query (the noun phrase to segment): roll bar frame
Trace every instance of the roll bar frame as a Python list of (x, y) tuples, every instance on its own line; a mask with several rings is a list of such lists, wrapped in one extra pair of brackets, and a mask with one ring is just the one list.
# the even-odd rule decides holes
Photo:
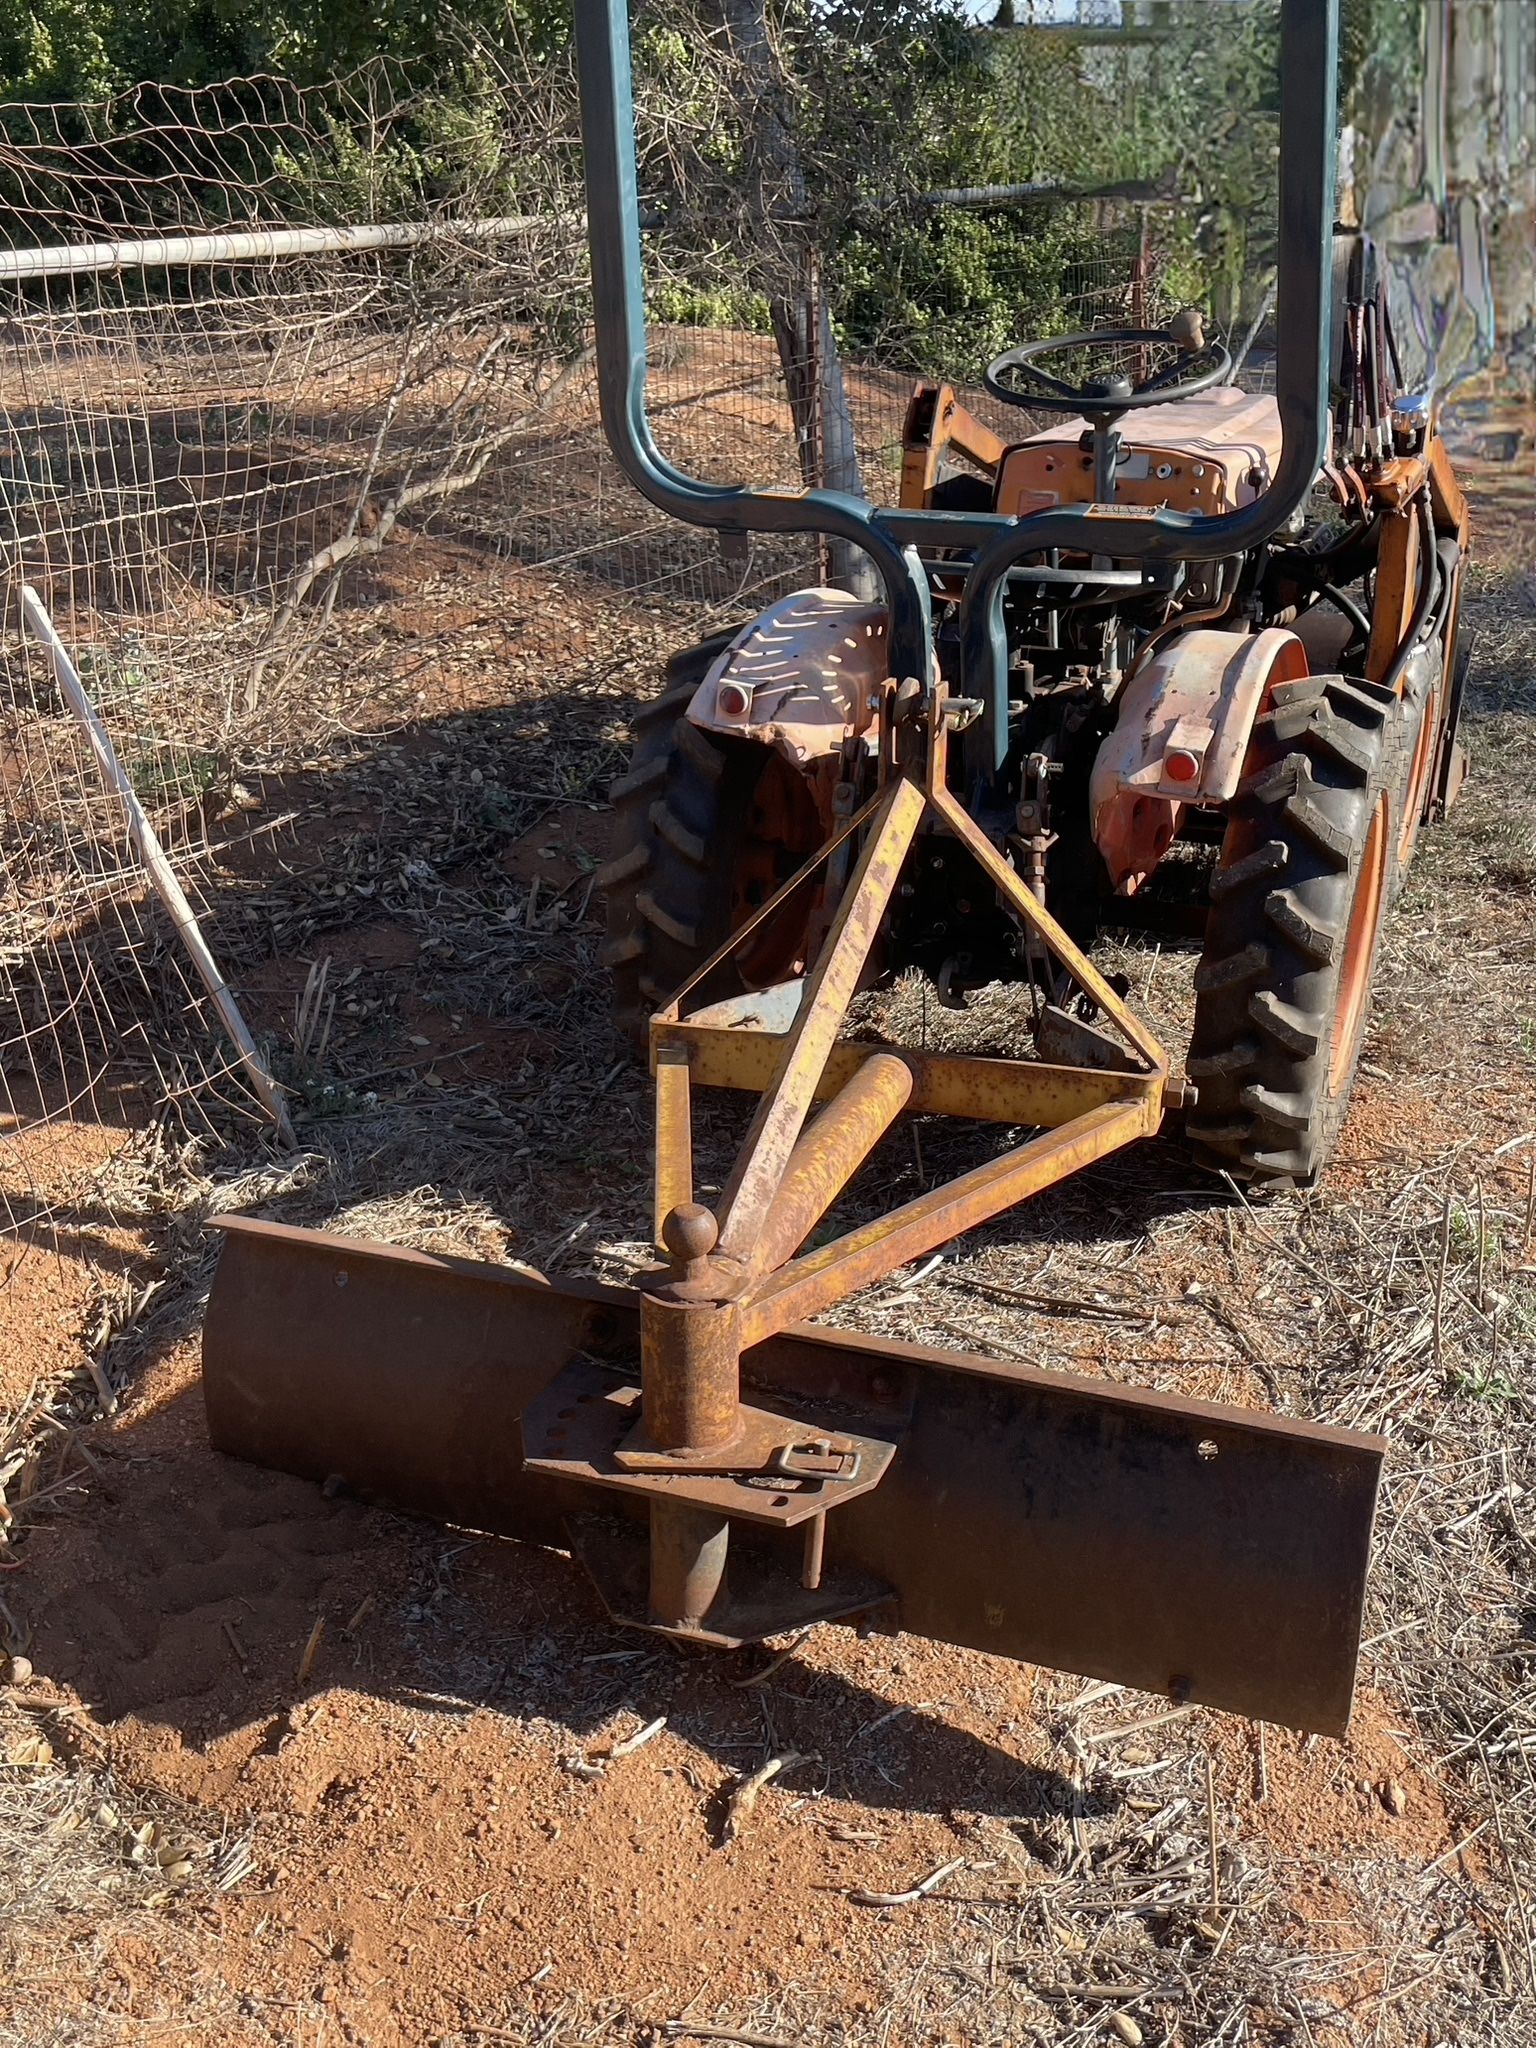
[(1246, 553), (1280, 531), (1307, 499), (1328, 454), (1339, 0), (1281, 0), (1280, 240), (1277, 289), (1278, 397), (1283, 426), (1282, 454), (1269, 486), (1245, 508), (1211, 517), (1164, 510), (1130, 519), (1085, 506), (1064, 506), (1017, 517), (1002, 514), (879, 508), (847, 492), (711, 484), (690, 476), (661, 454), (647, 406), (648, 357), (628, 0), (575, 0), (576, 50), (580, 85), (598, 373), (604, 430), (617, 462), (646, 499), (682, 521), (731, 533), (808, 532), (849, 541), (870, 557), (889, 603), (891, 672), (931, 687), (935, 675), (929, 581), (917, 547), (975, 548), (961, 603), (961, 690), (982, 702), (992, 766), (1000, 771), (1007, 751), (1008, 649), (1004, 602), (1009, 572), (1026, 556), (1057, 549), (1135, 561), (1209, 561)]

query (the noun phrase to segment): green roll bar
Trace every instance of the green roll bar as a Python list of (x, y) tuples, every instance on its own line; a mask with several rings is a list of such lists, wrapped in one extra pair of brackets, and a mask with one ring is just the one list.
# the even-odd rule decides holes
[(847, 540), (870, 556), (889, 606), (891, 673), (932, 684), (933, 658), (929, 581), (917, 547), (974, 548), (961, 606), (962, 691), (983, 703), (993, 769), (1001, 769), (1007, 750), (1008, 650), (1003, 601), (1009, 572), (1026, 557), (1056, 549), (1136, 561), (1209, 561), (1245, 553), (1281, 529), (1308, 498), (1328, 452), (1332, 252), (1335, 209), (1336, 101), (1339, 0), (1282, 0), (1280, 206), (1278, 285), (1278, 396), (1283, 424), (1283, 452), (1268, 488), (1247, 507), (1215, 517), (1162, 510), (1152, 517), (1118, 518), (1068, 505), (1027, 515), (882, 509), (848, 493), (710, 484), (687, 475), (660, 452), (646, 408), (648, 360), (628, 0), (574, 0), (602, 422), (615, 459), (646, 498), (679, 520), (732, 533), (805, 532)]

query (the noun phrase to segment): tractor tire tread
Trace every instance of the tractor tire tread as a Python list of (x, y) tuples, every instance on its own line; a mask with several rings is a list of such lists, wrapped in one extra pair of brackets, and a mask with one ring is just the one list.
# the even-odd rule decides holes
[(1253, 881), (1281, 873), (1289, 862), (1289, 849), (1283, 840), (1272, 839), (1257, 847), (1233, 868), (1219, 872), (1212, 877), (1211, 892), (1213, 900), (1218, 900)]
[(667, 762), (665, 758), (649, 758), (637, 757), (630, 769), (609, 786), (609, 802), (616, 807), (657, 787), (667, 778)]
[(1260, 989), (1249, 999), (1248, 1016), (1254, 1026), (1289, 1052), (1301, 1058), (1309, 1058), (1319, 1050), (1322, 1033), (1317, 1020), (1297, 1004), (1284, 1002), (1272, 989)]
[(1351, 853), (1351, 846), (1348, 832), (1337, 825), (1311, 797), (1299, 791), (1285, 803), (1284, 814), (1287, 824), (1303, 837), (1315, 851), (1329, 861), (1340, 871), (1347, 869)]
[(703, 868), (707, 866), (709, 857), (708, 843), (705, 834), (691, 830), (677, 815), (664, 796), (650, 806), (649, 821), (656, 835), (684, 860), (694, 867)]
[[(597, 877), (606, 899), (607, 935), (599, 956), (612, 978), (614, 1022), (621, 1033), (641, 1052), (647, 1047), (650, 1019), (658, 1005), (705, 967), (729, 931), (734, 853), (768, 754), (756, 743), (713, 733), (691, 722), (687, 712), (709, 671), (740, 630), (734, 627), (671, 659), (661, 693), (633, 714), (634, 750), (629, 768), (609, 786), (613, 816), (610, 858)], [(707, 1000), (733, 992), (723, 968), (709, 980)]]
[[(1362, 737), (1361, 730), (1349, 721), (1332, 715), (1313, 719), (1304, 736), (1310, 755), (1331, 765), (1363, 787), (1370, 777), (1376, 751), (1369, 738)], [(1376, 723), (1379, 731), (1382, 716), (1378, 713)]]
[(1327, 966), (1333, 959), (1342, 935), (1340, 927), (1323, 924), (1308, 916), (1296, 891), (1287, 889), (1271, 891), (1265, 901), (1265, 915), (1269, 923), (1293, 946), (1316, 966)]
[(1252, 1187), (1272, 1191), (1313, 1185), (1324, 1170), (1347, 1106), (1353, 1071), (1337, 1071), (1334, 1057), (1351, 915), (1369, 836), (1397, 766), (1396, 722), (1380, 688), (1352, 678), (1312, 676), (1282, 686), (1255, 725), (1213, 884), (1204, 955), (1195, 974), (1195, 1015), (1186, 1067), (1199, 1092), (1184, 1129), (1199, 1162)]
[(1202, 1056), (1193, 1056), (1186, 1061), (1186, 1073), (1191, 1080), (1201, 1083), (1209, 1079), (1245, 1074), (1253, 1071), (1259, 1056), (1259, 1047), (1252, 1038), (1236, 1040), (1232, 1045)]
[(1230, 1147), (1240, 1147), (1249, 1135), (1250, 1127), (1247, 1120), (1221, 1122), (1191, 1114), (1186, 1123), (1186, 1136), (1193, 1143), (1223, 1151)]
[(632, 729), (637, 737), (659, 726), (670, 726), (697, 694), (698, 683), (692, 680), (672, 684), (657, 698), (640, 707), (633, 716)]
[(1251, 943), (1222, 957), (1207, 953), (1196, 970), (1194, 985), (1197, 995), (1249, 984), (1267, 973), (1269, 966), (1269, 948), (1261, 943)]
[(672, 727), (675, 750), (685, 758), (697, 777), (712, 789), (723, 779), (726, 769), (725, 757), (717, 742), (682, 716)]
[(639, 891), (636, 897), (636, 905), (645, 921), (655, 930), (688, 951), (697, 951), (702, 941), (698, 925), (677, 915), (657, 899), (654, 891)]

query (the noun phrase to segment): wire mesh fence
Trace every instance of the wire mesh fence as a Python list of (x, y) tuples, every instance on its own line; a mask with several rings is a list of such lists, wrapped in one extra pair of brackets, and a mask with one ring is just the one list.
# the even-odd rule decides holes
[[(0, 150), (13, 242), (0, 253), (0, 561), (7, 587), (0, 651), (0, 1064), (8, 1130), (85, 1116), (127, 1127), (160, 1118), (197, 1132), (261, 1114), (147, 876), (141, 848), (20, 619), (16, 594), (30, 584), (51, 612), (132, 788), (195, 906), (231, 860), (271, 851), (271, 821), (252, 822), (247, 783), (327, 748), (405, 725), (454, 689), (507, 694), (535, 681), (547, 701), (619, 671), (656, 674), (666, 652), (826, 571), (812, 544), (757, 540), (743, 553), (655, 513), (608, 459), (599, 423), (570, 82), (496, 98), (497, 163), (516, 162), (515, 187), (469, 155), (433, 194), (351, 140), (335, 146), (335, 103), (256, 79), (199, 95), (146, 93), (108, 108), (10, 109)], [(779, 249), (754, 267), (712, 238), (651, 233), (652, 411), (665, 452), (701, 475), (784, 485), (830, 481), (820, 409), (834, 390), (852, 425), (862, 488), (889, 503), (899, 482), (901, 420), (919, 374), (975, 385), (987, 354), (1041, 328), (1156, 319), (1166, 313), (1155, 223), (1146, 207), (1084, 202), (992, 209), (982, 276), (973, 207), (927, 206), (893, 238), (870, 229), (812, 284), (796, 347), (763, 288)], [(487, 673), (470, 652), (475, 622), (517, 620), (516, 665)], [(390, 127), (377, 78), (347, 88), (381, 135)], [(226, 914), (219, 937), (237, 990), (248, 952)], [(14, 1222), (31, 1211), (14, 1174), (0, 1189)], [(916, 257), (949, 286), (919, 303)]]
[[(519, 578), (540, 571), (539, 612), (570, 621), (568, 663), (615, 653), (616, 609), (582, 601), (586, 583), (692, 615), (724, 600), (730, 581), (706, 547), (661, 531), (601, 461), (575, 222), (550, 181), (538, 212), (481, 237), (441, 233), (423, 208), (389, 249), (214, 256), (195, 243), (152, 266), (78, 267), (13, 251), (0, 298), (0, 546), (10, 590), (3, 647), (4, 899), (0, 911), (0, 1061), (11, 1122), (134, 1110), (197, 1122), (242, 1105), (226, 1051), (175, 951), (118, 801), (103, 788), (80, 732), (20, 629), (14, 591), (30, 581), (52, 609), (137, 794), (193, 891), (208, 863), (243, 832), (241, 769), (301, 755), (329, 733), (405, 720), (414, 709), (412, 665), (371, 661), (392, 609), (410, 611), (417, 641), (443, 606), (444, 546), (468, 554), (487, 600), (513, 604)], [(264, 196), (253, 166), (320, 138), (301, 98), (256, 84), (137, 122), (112, 109), (107, 143), (91, 138), (91, 110), (35, 109), (2, 162), (19, 221), (66, 222), (86, 244), (135, 226), (217, 232), (237, 204)], [(259, 121), (265, 124), (245, 193), (230, 177)]]
[[(200, 1122), (251, 1109), (172, 942), (131, 834), (19, 623), (16, 590), (31, 582), (53, 613), (145, 809), (195, 899), (212, 866), (255, 831), (242, 793), (253, 772), (416, 717), (464, 651), (465, 626), (488, 615), (519, 620), (517, 671), (479, 676), (477, 689), (513, 691), (535, 674), (550, 699), (598, 674), (655, 668), (664, 651), (831, 567), (807, 544), (756, 542), (743, 554), (658, 515), (634, 494), (608, 459), (597, 415), (574, 86), (566, 68), (509, 50), (486, 72), (451, 120), (382, 67), (310, 91), (261, 77), (193, 93), (150, 86), (102, 105), (12, 106), (0, 111), (0, 568), (6, 583), (0, 651), (4, 893), (0, 900), (0, 1070), (13, 1124), (89, 1107), (114, 1061), (131, 1067), (112, 1107)], [(989, 356), (1025, 337), (1107, 325), (1158, 326), (1231, 263), (1219, 209), (1036, 185), (915, 192), (899, 160), (864, 163), (858, 127), (814, 129), (810, 169), (753, 171), (751, 121), (772, 140), (772, 109), (750, 55), (716, 41), (689, 72), (686, 122), (657, 76), (641, 80), (654, 421), (664, 451), (703, 477), (788, 486), (837, 483), (889, 504), (899, 488), (901, 428), (915, 378), (947, 379), (988, 424), (1013, 439), (1037, 423), (988, 399), (979, 378)], [(1136, 38), (1084, 44), (1075, 62), (1119, 105), (1140, 59)], [(1244, 327), (1264, 310), (1266, 226), (1255, 216), (1231, 299)], [(1523, 29), (1500, 21), (1506, 98), (1519, 89)], [(1476, 55), (1477, 3), (1445, 16)], [(1377, 164), (1369, 211), (1395, 222)], [(1497, 246), (1521, 249), (1516, 209)], [(734, 144), (701, 151), (705, 130)]]

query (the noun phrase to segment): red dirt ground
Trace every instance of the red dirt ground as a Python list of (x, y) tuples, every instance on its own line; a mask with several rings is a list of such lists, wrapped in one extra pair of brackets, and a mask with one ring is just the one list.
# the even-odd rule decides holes
[[(660, 2017), (698, 2001), (740, 2009), (794, 1987), (798, 1997), (857, 2018), (885, 2007), (971, 1896), (1016, 1895), (1052, 1876), (1008, 1822), (1048, 1808), (1071, 1764), (1050, 1726), (1079, 1683), (909, 1639), (820, 1631), (761, 1688), (734, 1682), (761, 1665), (643, 1645), (609, 1624), (574, 1566), (551, 1554), (430, 1531), (212, 1454), (204, 1433), (194, 1345), (185, 1342), (152, 1368), (124, 1416), (87, 1439), (101, 1477), (91, 1509), (37, 1529), (28, 1550), (34, 1702), (57, 1694), (89, 1703), (123, 1779), (186, 1800), (209, 1834), (256, 1822), (256, 1870), (241, 1888), (205, 1909), (214, 1971), (260, 2007), (330, 2014), (338, 2040), (414, 2048), (502, 2012), (509, 1988), (539, 1980), (541, 1996), (610, 1995)], [(1255, 1729), (1204, 1715), (1224, 1834), (1333, 1858), (1368, 1851), (1417, 1871), (1455, 1839), (1435, 1784), (1406, 1757), (1388, 1704), (1367, 1696), (1346, 1744), (1267, 1734), (1262, 1803)], [(785, 1750), (816, 1756), (770, 1786), (738, 1843), (720, 1847), (721, 1796), (736, 1775)], [(899, 1890), (956, 1856), (976, 1864), (906, 1913), (878, 1913), (849, 1903), (851, 1889)], [(113, 1963), (125, 2009), (152, 2004), (161, 1959), (119, 1951)], [(592, 1779), (569, 1768), (662, 1714), (664, 1733)], [(1156, 1730), (1122, 1745), (1126, 1763), (1162, 1755)], [(1325, 1921), (1343, 1911), (1325, 1883), (1304, 1912)], [(1160, 1710), (1122, 1695), (1113, 1716), (1134, 1723)], [(1375, 1790), (1394, 1779), (1407, 1807), (1394, 1819)], [(313, 1628), (326, 1628), (307, 1679), (298, 1675)]]
[[(0, 1240), (0, 1416), (17, 1414), (34, 1388), (48, 1387), (80, 1366), (82, 1332), (102, 1276), (120, 1273), (141, 1251), (135, 1235), (95, 1217), (76, 1215), (77, 1202), (91, 1207), (90, 1175), (123, 1144), (123, 1128), (87, 1121), (50, 1124), (0, 1133), (0, 1202), (10, 1202), (20, 1224), (15, 1235)], [(39, 1202), (35, 1191), (45, 1185), (48, 1201)]]
[[(294, 1480), (216, 1458), (205, 1439), (195, 1340), (181, 1339), (147, 1367), (120, 1416), (81, 1437), (93, 1466), (90, 1498), (31, 1531), (25, 1558), (29, 1706), (83, 1704), (124, 1785), (184, 1802), (206, 1842), (253, 1827), (252, 1873), (229, 1892), (200, 1895), (185, 1925), (198, 1981), (215, 1983), (236, 2020), (166, 2022), (166, 1946), (130, 1935), (102, 1959), (81, 1926), (71, 1997), (124, 2017), (123, 2039), (402, 2048), (503, 2038), (523, 1999), (620, 1999), (645, 2019), (782, 2002), (841, 2021), (849, 2042), (970, 2041), (963, 2025), (892, 2031), (888, 2016), (938, 1955), (964, 1948), (970, 1906), (1021, 1900), (1059, 1875), (1033, 1829), (1062, 1811), (1075, 1760), (1068, 1718), (1081, 1682), (911, 1639), (820, 1630), (758, 1686), (759, 1653), (729, 1660), (640, 1641), (611, 1625), (578, 1570), (564, 1557), (409, 1524)], [(1365, 1948), (1346, 1871), (1363, 1858), (1407, 1879), (1454, 1846), (1462, 1824), (1392, 1700), (1366, 1693), (1347, 1742), (1301, 1740), (1230, 1720), (1197, 1713), (1179, 1734), (1210, 1754), (1221, 1839), (1296, 1864), (1278, 1909), (1311, 1948)], [(0, 1294), (0, 1404), (16, 1406), (34, 1379), (75, 1364), (95, 1265), (132, 1258), (132, 1235), (106, 1233), (82, 1258), (24, 1245)], [(1345, 1193), (1385, 1162), (1429, 1153), (1443, 1141), (1443, 1109), (1427, 1090), (1362, 1083), (1336, 1172)], [(1263, 1401), (1263, 1385), (1239, 1362), (1194, 1357), (1189, 1326), (1148, 1340), (1087, 1330), (1082, 1369), (1162, 1366), (1186, 1392)], [(438, 1052), (479, 1040), (479, 1072), (507, 1071), (516, 1048), (412, 998), (400, 1020)], [(739, 1776), (786, 1752), (804, 1758), (769, 1785), (738, 1841), (722, 1844), (723, 1798)], [(323, 942), (336, 965), (411, 966), (399, 929), (365, 925)], [(920, 1905), (884, 1912), (852, 1903), (857, 1888), (898, 1891), (958, 1857), (965, 1865)], [(1166, 1259), (1155, 1280), (1175, 1300), (1216, 1256), (1191, 1245)], [(1132, 1729), (1113, 1750), (1133, 1770), (1175, 1754), (1160, 1728)], [(270, 1014), (289, 1013), (306, 966), (287, 958), (267, 977)], [(1164, 1704), (1122, 1694), (1097, 1712), (1131, 1724), (1153, 1720)], [(597, 1771), (608, 1747), (664, 1715), (658, 1737)], [(1377, 2040), (1417, 2039), (1407, 2006), (1375, 2020)], [(78, 1134), (82, 1172), (107, 1154), (111, 1132)], [(537, 849), (517, 847), (509, 871), (538, 872)]]

